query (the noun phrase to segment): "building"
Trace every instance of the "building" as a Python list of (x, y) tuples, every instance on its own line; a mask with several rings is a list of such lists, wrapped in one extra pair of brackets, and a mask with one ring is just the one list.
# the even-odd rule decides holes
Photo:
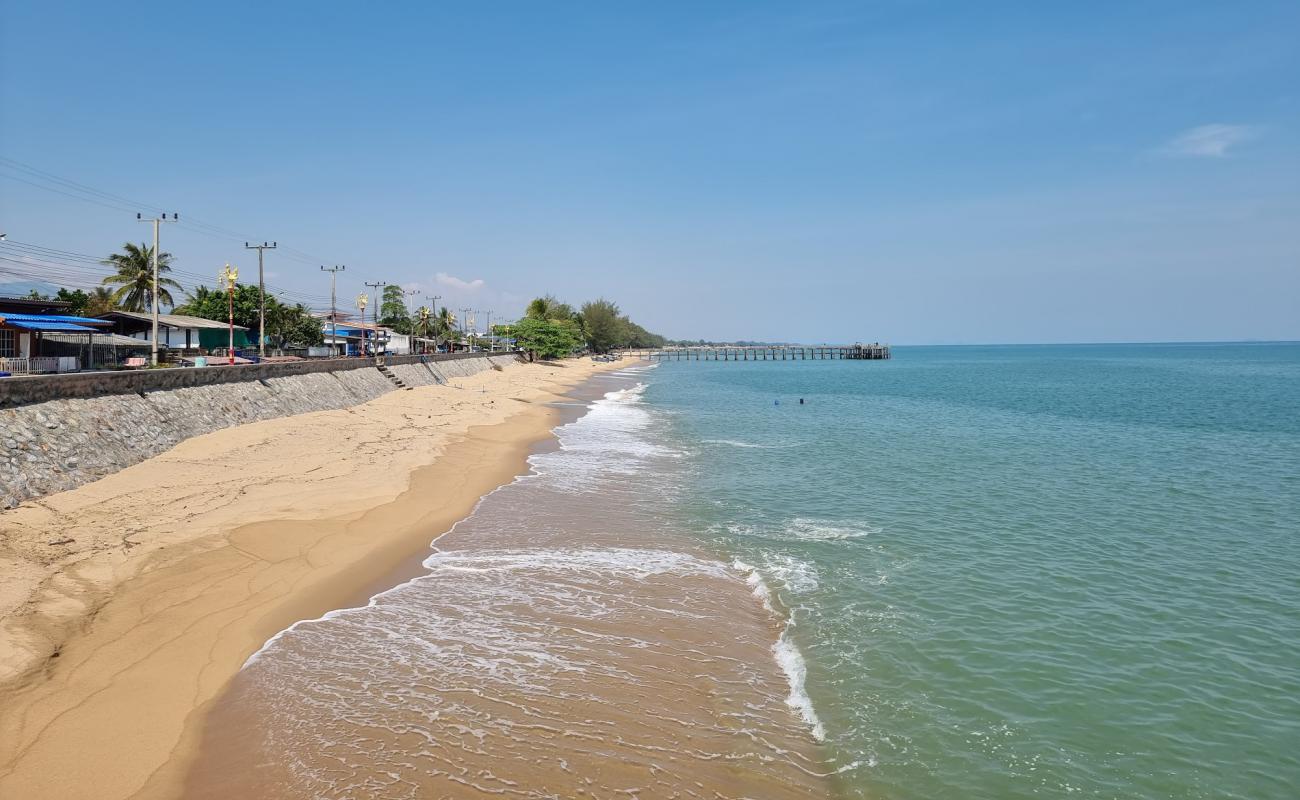
[(376, 346), (381, 350), (389, 345), (388, 330), (371, 323), (359, 322), (353, 319), (352, 315), (340, 312), (332, 318), (329, 312), (317, 315), (321, 321), (325, 346), (335, 356), (353, 356), (376, 353)]
[(12, 374), (77, 371), (82, 368), (83, 356), (88, 366), (93, 366), (95, 359), (95, 334), (105, 335), (110, 333), (111, 324), (101, 320), (61, 314), (36, 314), (8, 311), (14, 304), (5, 299), (0, 305), (0, 371)]
[[(229, 343), (230, 329), (228, 322), (177, 314), (159, 314), (159, 345), (171, 350), (192, 354), (202, 354), (227, 348)], [(115, 333), (133, 338), (148, 340), (152, 329), (152, 317), (150, 313), (115, 311), (102, 314), (99, 318), (110, 322)], [(235, 325), (234, 330), (234, 346), (238, 348), (251, 346), (246, 327)]]
[(386, 342), (385, 347), (385, 352), (396, 355), (410, 354), (412, 351), (413, 337), (409, 335), (399, 333), (389, 328), (381, 328), (379, 334), (382, 340)]
[(20, 297), (0, 297), (0, 313), (52, 314), (57, 315), (66, 314), (71, 304), (67, 301), (53, 300), (46, 298)]

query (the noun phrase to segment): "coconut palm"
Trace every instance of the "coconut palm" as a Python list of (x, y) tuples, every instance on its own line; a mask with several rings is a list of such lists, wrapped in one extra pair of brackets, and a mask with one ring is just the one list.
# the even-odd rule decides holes
[[(128, 242), (123, 245), (122, 252), (111, 255), (101, 263), (116, 269), (116, 273), (104, 279), (102, 284), (119, 286), (113, 294), (113, 301), (123, 310), (141, 312), (150, 309), (153, 304), (152, 248), (145, 244), (137, 245)], [(170, 271), (171, 253), (161, 252), (158, 259), (158, 299), (167, 306), (175, 305), (167, 287), (182, 288), (180, 284), (164, 275)]]
[(435, 335), (442, 338), (444, 343), (448, 345), (448, 349), (450, 352), (450, 344), (455, 334), (456, 318), (454, 314), (444, 305), (432, 319), (432, 324)]
[[(429, 308), (425, 306), (421, 306), (415, 311), (411, 326), (411, 331), (414, 337), (425, 339), (430, 338), (430, 332), (433, 326), (433, 317)], [(425, 342), (420, 342), (420, 352), (424, 352)]]
[(114, 298), (115, 293), (107, 287), (100, 286), (94, 288), (89, 292), (89, 296), (84, 313), (90, 317), (116, 310), (118, 307)]
[(573, 307), (548, 294), (534, 299), (528, 304), (525, 310), (525, 317), (542, 321), (567, 321), (575, 319), (577, 315)]
[(559, 303), (553, 295), (547, 295), (542, 297), (538, 297), (532, 300), (527, 306), (525, 312), (525, 316), (529, 318), (544, 321), (550, 319)]

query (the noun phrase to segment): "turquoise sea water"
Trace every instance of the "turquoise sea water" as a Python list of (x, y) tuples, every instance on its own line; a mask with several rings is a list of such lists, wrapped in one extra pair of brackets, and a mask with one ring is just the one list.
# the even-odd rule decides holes
[(655, 434), (684, 455), (673, 508), (713, 549), (757, 568), (795, 622), (791, 634), (807, 662), (806, 685), (846, 796), (898, 800), (1062, 796), (1132, 798), (1292, 798), (1300, 788), (1300, 344), (897, 348), (892, 362), (667, 363), (647, 374), (643, 404), (655, 416)]

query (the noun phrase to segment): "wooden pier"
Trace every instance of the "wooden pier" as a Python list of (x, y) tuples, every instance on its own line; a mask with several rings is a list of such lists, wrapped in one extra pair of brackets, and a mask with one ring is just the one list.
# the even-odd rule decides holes
[(772, 361), (825, 360), (883, 360), (892, 358), (889, 345), (869, 344), (810, 346), (806, 345), (709, 346), (670, 347), (643, 349), (627, 349), (620, 351), (625, 355), (649, 360), (702, 361)]

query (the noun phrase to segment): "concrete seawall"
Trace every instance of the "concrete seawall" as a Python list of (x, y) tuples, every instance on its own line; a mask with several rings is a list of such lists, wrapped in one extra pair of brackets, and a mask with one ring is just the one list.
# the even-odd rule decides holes
[[(0, 507), (10, 508), (27, 499), (71, 489), (164, 452), (187, 438), (231, 426), (308, 412), (344, 408), (368, 401), (398, 388), (366, 359), (334, 359), (273, 364), (78, 374), (0, 379)], [(388, 369), (409, 387), (429, 386), (516, 362), (515, 355), (459, 354), (448, 356), (400, 356), (387, 358)]]

